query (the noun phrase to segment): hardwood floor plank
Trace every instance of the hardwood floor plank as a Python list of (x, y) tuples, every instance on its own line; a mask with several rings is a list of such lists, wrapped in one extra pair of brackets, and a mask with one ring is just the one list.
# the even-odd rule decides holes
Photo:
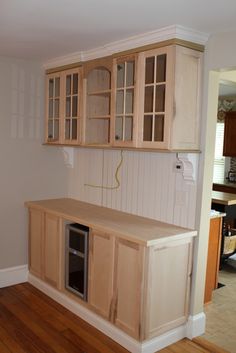
[(69, 311), (35, 288), (33, 287), (26, 286), (25, 291), (20, 294), (20, 298), (27, 293), (27, 298), (30, 299), (28, 303), (34, 302), (41, 307), (42, 307), (44, 312), (49, 311), (52, 319), (56, 315), (57, 321), (64, 324), (68, 328), (72, 330), (76, 335), (82, 339), (85, 337), (88, 342), (93, 342), (93, 346), (101, 352), (104, 353), (128, 353), (128, 351), (124, 348), (98, 330), (94, 327), (90, 325)]
[(0, 326), (6, 329), (7, 331), (19, 345), (23, 350), (24, 352), (29, 353), (55, 353), (55, 351), (51, 350), (50, 347), (44, 347), (41, 342), (36, 335), (35, 335), (19, 320), (8, 310), (0, 303)]
[(0, 341), (8, 348), (10, 352), (15, 353), (25, 353), (25, 349), (24, 351), (21, 346), (17, 342), (12, 335), (10, 335), (8, 331), (3, 327), (1, 325), (1, 318), (0, 320)]
[(11, 352), (3, 342), (2, 343), (0, 339), (0, 352), (3, 353), (11, 353)]
[(82, 353), (84, 352), (74, 345), (51, 327), (49, 324), (38, 315), (37, 315), (29, 308), (22, 302), (15, 297), (8, 291), (8, 296), (0, 298), (0, 304), (2, 304), (18, 319), (34, 334), (38, 337), (43, 344), (48, 346), (48, 350), (52, 352), (61, 353), (67, 353), (69, 349), (70, 353)]
[[(0, 289), (0, 353), (130, 353), (126, 349), (121, 346), (98, 330), (75, 315), (32, 286), (28, 283)], [(194, 342), (187, 339), (184, 339), (163, 349), (158, 353), (226, 353), (226, 350), (213, 350), (207, 346), (203, 346), (196, 341)]]

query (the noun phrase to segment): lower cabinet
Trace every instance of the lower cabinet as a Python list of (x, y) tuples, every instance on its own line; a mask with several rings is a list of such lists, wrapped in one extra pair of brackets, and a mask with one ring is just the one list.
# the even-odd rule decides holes
[(61, 288), (61, 280), (60, 276), (61, 270), (61, 253), (60, 249), (61, 233), (61, 223), (60, 218), (48, 213), (32, 208), (29, 212), (29, 269), (32, 274), (40, 278), (57, 288)]
[(109, 321), (135, 339), (141, 341), (151, 338), (181, 325), (186, 322), (188, 314), (189, 296), (192, 261), (191, 257), (192, 251), (192, 236), (179, 240), (169, 240), (162, 239), (161, 244), (148, 246), (140, 244), (139, 242), (127, 240), (111, 232), (102, 232), (94, 228), (90, 228), (89, 239), (88, 303), (65, 290), (65, 284), (63, 267), (65, 266), (64, 261), (65, 238), (63, 228), (68, 221), (49, 212), (31, 208), (29, 212), (30, 216), (29, 231), (30, 235), (29, 242), (29, 266), (30, 272), (69, 296), (96, 313)]
[(183, 240), (168, 242), (161, 245), (146, 247), (134, 242), (103, 233), (97, 232), (93, 230), (90, 237), (89, 268), (89, 304), (95, 311), (105, 317), (129, 335), (140, 341), (154, 337), (186, 322), (189, 309), (189, 295), (192, 264), (192, 238), (187, 238)]

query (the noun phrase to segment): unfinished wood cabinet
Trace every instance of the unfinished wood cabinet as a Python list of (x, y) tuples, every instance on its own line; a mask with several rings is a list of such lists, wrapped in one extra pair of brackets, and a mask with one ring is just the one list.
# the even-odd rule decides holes
[(107, 148), (112, 147), (152, 149), (162, 149), (172, 151), (199, 151), (200, 92), (202, 69), (202, 52), (175, 43), (155, 49), (142, 51), (142, 48), (131, 55), (111, 56), (82, 63), (78, 68), (47, 74), (46, 97), (46, 142), (53, 144), (94, 146)]
[(61, 244), (62, 236), (60, 219), (52, 214), (43, 212), (36, 209), (30, 208), (29, 211), (29, 271), (33, 274), (47, 282), (51, 285), (57, 288), (61, 288), (61, 266), (62, 262), (61, 255)]
[(174, 45), (143, 52), (139, 54), (140, 93), (139, 116), (139, 139), (138, 143), (139, 147), (173, 150), (195, 150), (199, 149), (199, 125), (201, 66), (201, 53), (197, 51), (179, 46)]
[(113, 282), (114, 264), (115, 237), (107, 233), (100, 232), (96, 230), (91, 230), (89, 237), (89, 273), (88, 296), (88, 301), (90, 305), (97, 313), (110, 320), (112, 315)]
[(42, 245), (43, 235), (44, 221), (43, 212), (39, 210), (35, 209), (29, 209), (29, 271), (36, 276), (40, 278), (42, 277), (43, 270), (42, 265)]
[(173, 242), (168, 242), (162, 245), (154, 246), (149, 248), (146, 287), (146, 299), (144, 309), (146, 314), (145, 318), (144, 335), (145, 338), (151, 338), (180, 325), (187, 321), (189, 309), (189, 303), (190, 283), (192, 267), (192, 243), (191, 238)]
[(111, 133), (112, 145), (124, 147), (135, 147), (137, 142), (137, 106), (138, 100), (137, 63), (137, 54), (113, 59), (113, 78), (112, 96), (113, 108), (111, 124)]
[(49, 213), (44, 213), (44, 224), (43, 243), (42, 241), (43, 247), (43, 276), (44, 280), (53, 286), (59, 289), (60, 283), (60, 270), (61, 266), (60, 249), (60, 238), (61, 234), (60, 223), (60, 219), (57, 217)]
[(114, 277), (115, 275), (114, 300), (115, 304), (114, 311), (114, 321), (115, 325), (136, 339), (140, 339), (141, 319), (142, 297), (143, 273), (143, 264), (144, 248), (137, 243), (118, 238), (116, 241), (115, 266), (115, 270)]
[[(54, 200), (37, 201), (26, 203), (30, 211), (30, 272), (56, 288), (73, 301), (73, 305), (80, 304), (100, 315), (121, 330), (138, 341), (144, 341), (185, 324), (188, 318), (189, 310), (189, 296), (192, 265), (192, 242), (196, 232), (157, 221), (70, 199), (58, 199)], [(65, 259), (65, 233), (62, 227), (71, 222), (76, 222), (89, 228), (89, 244), (88, 301), (84, 300), (65, 290), (65, 272), (62, 267), (66, 268)]]
[(84, 65), (84, 99), (85, 104), (84, 109), (83, 143), (86, 145), (102, 145), (106, 146), (110, 144), (110, 131), (111, 109), (111, 85), (112, 59), (106, 60), (99, 60), (85, 64)]
[(46, 80), (46, 143), (69, 145), (72, 144), (80, 144), (80, 138), (82, 106), (82, 67), (67, 70), (47, 75)]

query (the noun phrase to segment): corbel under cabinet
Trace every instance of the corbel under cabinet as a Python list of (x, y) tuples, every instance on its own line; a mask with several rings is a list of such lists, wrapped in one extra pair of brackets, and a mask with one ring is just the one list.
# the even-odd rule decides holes
[[(75, 303), (79, 303), (105, 319), (138, 341), (143, 341), (157, 336), (167, 331), (182, 325), (187, 321), (189, 310), (189, 298), (192, 261), (192, 244), (196, 231), (183, 228), (157, 221), (66, 198), (26, 202), (26, 206), (29, 210), (29, 269), (30, 273), (71, 298)], [(89, 247), (88, 256), (89, 260), (88, 281), (88, 300), (84, 301), (65, 289), (65, 225), (69, 222), (75, 222), (89, 227)]]

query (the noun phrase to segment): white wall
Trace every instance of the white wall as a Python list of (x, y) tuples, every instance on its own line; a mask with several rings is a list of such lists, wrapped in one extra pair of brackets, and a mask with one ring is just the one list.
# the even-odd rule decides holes
[(67, 177), (68, 171), (64, 164), (62, 148), (50, 148), (42, 146), (43, 136), (44, 106), (44, 76), (39, 64), (7, 58), (0, 58), (0, 269), (27, 263), (27, 213), (24, 207), (24, 201), (29, 200), (63, 196), (67, 195)]

